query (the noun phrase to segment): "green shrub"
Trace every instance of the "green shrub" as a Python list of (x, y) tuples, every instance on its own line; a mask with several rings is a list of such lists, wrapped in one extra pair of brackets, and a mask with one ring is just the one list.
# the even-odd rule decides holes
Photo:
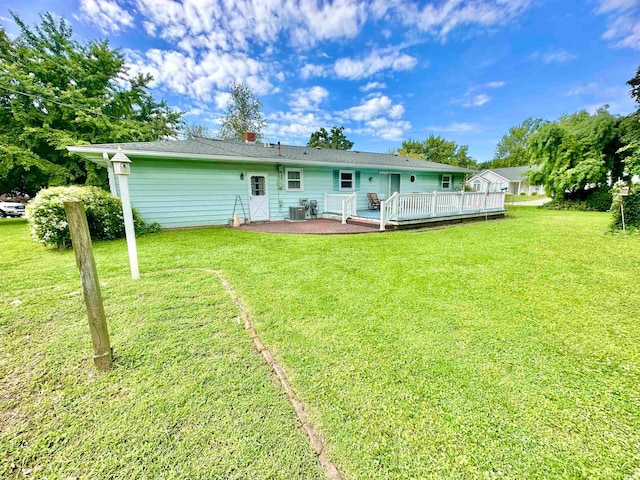
[[(26, 216), (29, 220), (32, 237), (35, 242), (61, 247), (67, 247), (71, 245), (69, 229), (64, 208), (64, 201), (75, 200), (82, 201), (85, 208), (90, 232), (93, 240), (104, 240), (122, 238), (125, 234), (121, 203), (120, 199), (97, 187), (83, 186), (70, 186), (68, 187), (54, 187), (40, 191), (35, 198), (28, 204)], [(158, 231), (158, 224), (147, 225), (134, 208), (133, 212), (136, 235)]]
[(629, 196), (623, 197), (619, 197), (618, 195), (614, 195), (614, 201), (611, 208), (612, 214), (612, 221), (611, 226), (612, 230), (622, 230), (622, 217), (621, 213), (620, 202), (623, 202), (625, 222), (626, 228), (635, 228), (640, 229), (640, 185), (635, 185), (630, 188)]
[(542, 207), (554, 210), (594, 211), (609, 211), (612, 205), (613, 199), (611, 189), (607, 185), (599, 188), (567, 194), (565, 198), (560, 200), (555, 199)]
[(585, 200), (586, 205), (589, 210), (600, 211), (602, 212), (609, 211), (612, 205), (613, 198), (612, 196), (611, 189), (607, 187), (602, 187), (592, 192)]
[(520, 192), (519, 195), (524, 196), (526, 196), (526, 192)]
[(538, 194), (538, 192), (534, 191), (529, 195), (533, 196), (537, 196)]

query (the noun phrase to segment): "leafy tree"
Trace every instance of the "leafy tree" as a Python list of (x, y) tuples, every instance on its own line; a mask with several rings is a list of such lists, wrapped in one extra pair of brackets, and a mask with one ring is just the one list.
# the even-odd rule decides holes
[(508, 133), (503, 136), (496, 147), (496, 151), (492, 160), (483, 164), (482, 168), (501, 168), (523, 166), (531, 165), (531, 157), (526, 145), (528, 138), (540, 128), (544, 123), (543, 119), (535, 118), (530, 118), (518, 125), (514, 126), (509, 129)]
[(190, 140), (196, 139), (207, 138), (213, 138), (212, 132), (209, 128), (199, 124), (191, 123), (185, 123), (179, 128), (179, 133), (182, 138)]
[(41, 23), (34, 28), (28, 27), (17, 15), (12, 14), (21, 32), (14, 39), (0, 29), (0, 162), (0, 192), (19, 190), (32, 195), (43, 187), (71, 183), (84, 183), (106, 186), (106, 173), (95, 165), (69, 153), (64, 147), (79, 144), (154, 140), (175, 134), (181, 114), (173, 111), (163, 102), (154, 101), (148, 90), (150, 75), (128, 76), (123, 55), (120, 51), (111, 49), (107, 40), (92, 41), (82, 44), (73, 39), (72, 29), (64, 19), (58, 20), (51, 14), (41, 14)]
[(638, 108), (636, 112), (623, 119), (621, 123), (622, 138), (625, 144), (618, 152), (623, 155), (626, 168), (629, 175), (640, 174), (640, 66), (639, 66), (634, 77), (626, 83), (632, 88), (630, 94), (638, 104)]
[(632, 98), (634, 98), (636, 102), (640, 104), (640, 66), (638, 66), (635, 76), (626, 83), (632, 88), (630, 94)]
[(261, 110), (262, 104), (254, 95), (250, 88), (239, 82), (234, 81), (231, 85), (231, 99), (229, 103), (227, 112), (221, 123), (220, 137), (226, 140), (234, 140), (243, 141), (245, 137), (245, 133), (250, 131), (255, 133), (258, 140), (261, 138), (262, 129), (266, 126), (266, 120)]
[(624, 165), (619, 151), (623, 146), (619, 128), (621, 119), (610, 114), (606, 108), (599, 109), (593, 116), (584, 111), (561, 117), (558, 121), (543, 125), (530, 138), (528, 144), (533, 163), (542, 165), (541, 170), (533, 171), (529, 174), (531, 184), (544, 184), (546, 190), (557, 199), (562, 199), (568, 194), (574, 195), (595, 185), (606, 185), (608, 175), (615, 179), (621, 176)]
[(324, 128), (312, 133), (306, 146), (313, 147), (330, 148), (342, 150), (349, 150), (353, 147), (354, 143), (347, 138), (344, 134), (344, 126), (339, 127), (335, 126), (330, 129), (330, 133)]
[(401, 147), (397, 153), (404, 156), (457, 166), (468, 168), (475, 168), (477, 164), (475, 160), (468, 155), (468, 145), (458, 145), (453, 141), (449, 141), (440, 136), (431, 135), (424, 141), (409, 140), (403, 141)]

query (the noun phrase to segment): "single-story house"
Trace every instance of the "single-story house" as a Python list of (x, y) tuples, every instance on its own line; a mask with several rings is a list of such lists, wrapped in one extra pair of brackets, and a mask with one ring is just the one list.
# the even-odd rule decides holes
[[(148, 142), (70, 146), (69, 150), (107, 169), (112, 193), (119, 195), (118, 186), (110, 160), (119, 150), (131, 160), (128, 180), (131, 202), (147, 222), (158, 222), (163, 228), (170, 228), (227, 224), (234, 212), (242, 217), (241, 201), (246, 216), (251, 222), (288, 219), (290, 208), (313, 201), (318, 207), (318, 215), (333, 213), (352, 216), (372, 208), (367, 193), (377, 193), (380, 199), (397, 199), (399, 194), (425, 192), (455, 193), (462, 190), (468, 169), (394, 155), (252, 142), (195, 139)], [(403, 213), (397, 206), (386, 215), (388, 220)]]
[(467, 185), (476, 191), (489, 192), (495, 192), (504, 191), (514, 195), (518, 195), (522, 193), (529, 194), (535, 193), (541, 195), (545, 193), (543, 185), (529, 185), (524, 174), (530, 170), (540, 168), (536, 166), (523, 166), (517, 167), (486, 169), (474, 174), (467, 182)]

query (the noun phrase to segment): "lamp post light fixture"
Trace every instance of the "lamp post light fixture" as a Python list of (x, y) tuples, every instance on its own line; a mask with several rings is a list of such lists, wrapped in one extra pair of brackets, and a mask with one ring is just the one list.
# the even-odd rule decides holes
[(138, 262), (134, 223), (128, 187), (128, 177), (130, 174), (130, 166), (131, 160), (122, 152), (119, 146), (118, 151), (111, 159), (115, 175), (117, 176), (120, 193), (125, 229), (131, 274), (132, 279), (140, 279)]
[(624, 214), (624, 198), (628, 196), (629, 194), (629, 188), (628, 186), (624, 186), (620, 188), (619, 197), (620, 195), (620, 205), (621, 213), (622, 227), (623, 233), (626, 233), (625, 219)]
[(241, 181), (244, 180), (244, 173), (242, 173), (244, 172), (240, 173), (240, 179)]

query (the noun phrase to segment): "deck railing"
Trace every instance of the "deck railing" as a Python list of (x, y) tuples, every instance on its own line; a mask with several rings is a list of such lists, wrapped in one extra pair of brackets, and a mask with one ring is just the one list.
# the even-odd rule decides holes
[(387, 222), (397, 220), (405, 220), (463, 214), (468, 213), (477, 213), (504, 210), (505, 192), (434, 192), (432, 193), (418, 193), (404, 194), (396, 193), (381, 204), (380, 219), (380, 230), (384, 230)]
[(345, 224), (347, 219), (355, 214), (357, 210), (357, 195), (355, 192), (352, 194), (324, 194), (324, 213), (340, 214), (342, 218), (342, 223)]

